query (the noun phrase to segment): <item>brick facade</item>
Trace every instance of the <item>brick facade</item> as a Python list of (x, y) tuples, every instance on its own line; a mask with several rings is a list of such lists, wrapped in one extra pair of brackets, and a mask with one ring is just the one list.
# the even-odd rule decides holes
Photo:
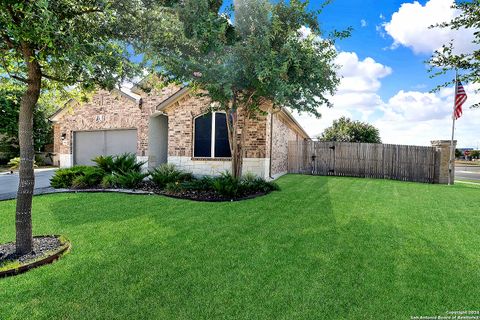
[[(205, 113), (210, 104), (210, 100), (206, 97), (202, 96), (200, 97), (189, 94), (179, 101), (162, 110), (168, 117), (169, 121), (168, 125), (169, 129), (169, 141), (168, 152), (169, 156), (180, 156), (193, 157), (193, 145), (194, 119), (199, 116)], [(258, 119), (250, 120), (245, 138), (245, 158), (267, 158), (267, 116), (259, 116)], [(244, 122), (242, 116), (240, 116), (240, 123)]]
[[(205, 113), (210, 104), (208, 97), (196, 95), (186, 92), (170, 103), (169, 99), (182, 92), (179, 87), (169, 86), (161, 90), (148, 93), (141, 91), (134, 91), (141, 99), (135, 99), (119, 91), (109, 92), (101, 90), (96, 93), (90, 102), (81, 104), (73, 102), (53, 118), (54, 124), (54, 150), (63, 166), (72, 166), (73, 132), (78, 131), (90, 131), (120, 129), (137, 129), (137, 156), (143, 160), (149, 159), (149, 143), (156, 143), (149, 140), (149, 122), (153, 116), (163, 115), (168, 117), (168, 161), (196, 174), (216, 174), (229, 169), (230, 161), (215, 159), (193, 159), (194, 118)], [(254, 120), (250, 119), (245, 138), (245, 149), (244, 172), (252, 172), (266, 178), (272, 175), (279, 175), (287, 172), (288, 141), (307, 138), (301, 129), (283, 112), (275, 112), (272, 117), (272, 113), (268, 112)], [(273, 122), (273, 145), (270, 146)], [(238, 121), (243, 122), (241, 113)], [(270, 152), (273, 156), (270, 163)]]
[(120, 129), (137, 129), (137, 156), (144, 157), (148, 154), (148, 132), (149, 118), (155, 110), (155, 108), (161, 101), (175, 92), (179, 88), (173, 87), (167, 87), (158, 92), (146, 93), (140, 92), (141, 102), (131, 98), (117, 90), (111, 92), (103, 90), (96, 92), (90, 101), (86, 103), (71, 102), (56, 116), (54, 116), (54, 152), (56, 153), (57, 161), (71, 157), (73, 150), (73, 133), (77, 131), (90, 131)]

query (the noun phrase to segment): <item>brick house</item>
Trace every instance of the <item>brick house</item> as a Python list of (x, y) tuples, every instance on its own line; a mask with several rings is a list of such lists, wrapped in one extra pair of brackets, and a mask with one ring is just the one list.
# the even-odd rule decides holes
[[(216, 175), (230, 169), (231, 164), (225, 112), (205, 113), (210, 103), (209, 98), (192, 94), (188, 88), (180, 88), (176, 86), (169, 86), (159, 90), (155, 90), (148, 93), (136, 88), (129, 90), (97, 91), (89, 103), (80, 104), (75, 101), (71, 101), (51, 117), (54, 127), (54, 148), (56, 163), (61, 167), (83, 164), (92, 164), (91, 159), (102, 154), (118, 154), (126, 152), (135, 153), (139, 161), (146, 161), (150, 169), (167, 162), (174, 164), (181, 169), (200, 175)], [(271, 108), (265, 107), (266, 114), (250, 121), (244, 147), (245, 151), (243, 172), (250, 172), (265, 178), (275, 178), (287, 172), (288, 141), (309, 139), (308, 135), (287, 110), (283, 109), (272, 112)]]

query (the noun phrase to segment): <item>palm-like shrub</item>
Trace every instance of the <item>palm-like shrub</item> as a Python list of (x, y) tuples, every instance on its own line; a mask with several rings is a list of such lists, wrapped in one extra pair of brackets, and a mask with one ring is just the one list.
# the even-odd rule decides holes
[(115, 161), (114, 160), (114, 156), (105, 156), (101, 155), (91, 160), (96, 163), (96, 166), (102, 169), (105, 173), (109, 174), (113, 172), (114, 170)]
[(121, 174), (125, 173), (134, 172), (141, 173), (143, 165), (147, 162), (138, 162), (135, 154), (129, 153), (119, 155), (115, 156), (100, 156), (93, 159), (92, 161), (96, 163), (96, 166), (104, 170), (108, 174), (114, 173)]
[(137, 187), (148, 175), (148, 173), (142, 173), (142, 167), (147, 162), (138, 162), (135, 154), (129, 153), (115, 156), (100, 156), (93, 159), (97, 167), (102, 169), (105, 173), (101, 180), (100, 185), (104, 188), (125, 188), (132, 189)]
[(101, 183), (103, 177), (105, 173), (101, 168), (95, 167), (86, 167), (77, 173), (79, 174), (73, 179), (70, 187), (79, 189), (83, 188), (87, 188), (98, 187)]
[(218, 177), (214, 178), (212, 185), (214, 191), (215, 191), (221, 195), (226, 197), (233, 198), (238, 196), (241, 189), (240, 180), (236, 178), (229, 172), (224, 172)]
[(172, 164), (162, 164), (157, 168), (150, 172), (151, 180), (156, 186), (162, 189), (166, 187), (170, 183), (180, 183), (193, 180), (193, 174), (179, 170)]
[(114, 186), (116, 187), (128, 189), (133, 189), (137, 188), (140, 183), (148, 176), (148, 173), (144, 173), (140, 172), (131, 171), (123, 174), (113, 174), (113, 178), (112, 181)]

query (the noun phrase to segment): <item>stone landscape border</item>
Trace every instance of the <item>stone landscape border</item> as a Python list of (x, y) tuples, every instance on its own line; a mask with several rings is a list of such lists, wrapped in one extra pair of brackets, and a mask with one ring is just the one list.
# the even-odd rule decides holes
[[(71, 247), (70, 241), (63, 237), (65, 240), (60, 247), (51, 254), (45, 257), (17, 267), (10, 269), (0, 271), (0, 278), (3, 278), (18, 275), (26, 272), (32, 269), (45, 265), (50, 264), (54, 262), (69, 251)], [(34, 236), (34, 238), (51, 237), (55, 237), (60, 240), (61, 236), (59, 235), (40, 235), (38, 236)]]
[[(197, 199), (178, 196), (170, 194), (162, 193), (157, 193), (149, 191), (140, 190), (132, 189), (57, 189), (49, 188), (46, 190), (41, 190), (41, 192), (36, 193), (33, 195), (37, 196), (53, 194), (62, 193), (117, 193), (133, 195), (145, 195), (164, 196), (170, 198), (184, 200), (188, 200), (198, 202), (234, 202), (253, 199), (259, 197), (267, 195), (269, 193), (262, 192), (239, 198), (227, 199)], [(0, 199), (0, 201), (14, 200), (16, 196), (13, 196), (9, 198)]]

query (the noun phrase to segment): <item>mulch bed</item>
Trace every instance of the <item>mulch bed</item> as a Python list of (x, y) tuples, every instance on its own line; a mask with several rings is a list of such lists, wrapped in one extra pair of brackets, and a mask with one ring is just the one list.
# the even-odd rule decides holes
[(226, 197), (211, 190), (184, 190), (176, 192), (169, 192), (159, 188), (154, 184), (149, 181), (143, 181), (135, 190), (115, 189), (106, 189), (99, 187), (92, 188), (72, 189), (64, 190), (67, 192), (118, 192), (138, 194), (156, 194), (178, 199), (184, 199), (205, 202), (226, 202), (246, 200), (255, 198), (261, 196), (268, 194), (264, 192), (258, 192), (243, 194), (234, 198)]
[(0, 278), (21, 273), (44, 264), (50, 263), (58, 259), (60, 255), (68, 249), (69, 244), (61, 241), (58, 236), (38, 236), (33, 238), (33, 251), (25, 255), (16, 255), (16, 247), (14, 242), (4, 244), (0, 244), (0, 269), (9, 264), (15, 264), (15, 266), (10, 269), (0, 271)]
[(263, 192), (261, 193), (257, 192), (249, 194), (244, 194), (238, 197), (232, 198), (223, 196), (212, 190), (184, 190), (176, 192), (169, 192), (165, 190), (160, 189), (150, 182), (143, 182), (139, 188), (141, 190), (151, 192), (157, 194), (163, 195), (169, 197), (180, 199), (185, 199), (197, 201), (212, 202), (216, 202), (237, 201), (251, 199), (261, 196), (267, 194)]

